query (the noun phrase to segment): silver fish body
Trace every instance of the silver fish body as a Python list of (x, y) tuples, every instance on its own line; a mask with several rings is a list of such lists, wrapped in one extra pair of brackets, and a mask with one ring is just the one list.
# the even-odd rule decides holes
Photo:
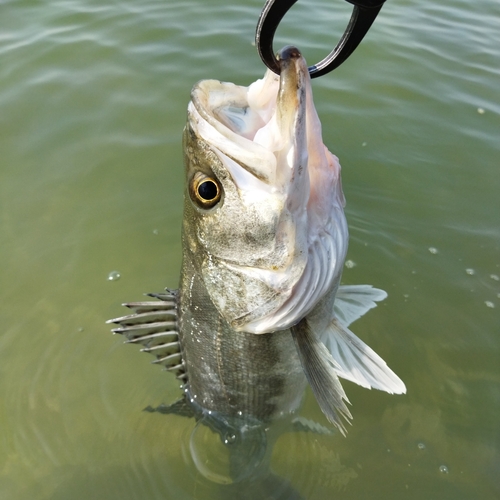
[[(339, 415), (350, 418), (339, 376), (369, 388), (373, 387), (393, 393), (405, 392), (404, 385), (383, 360), (349, 330), (348, 325), (386, 296), (385, 292), (365, 285), (338, 288), (349, 241), (338, 160), (322, 143), (320, 122), (314, 107), (307, 65), (297, 49), (288, 46), (280, 54), (281, 76), (269, 72), (248, 88), (212, 80), (201, 81), (192, 91), (184, 137), (186, 187), (182, 235), (183, 259), (179, 291), (171, 296), (158, 296), (165, 304), (163, 324), (151, 309), (131, 306), (137, 315), (145, 314), (144, 321), (134, 320), (134, 315), (114, 320), (131, 341), (166, 350), (156, 357), (182, 379), (189, 399), (204, 411), (235, 417), (243, 416), (265, 422), (293, 412), (299, 407), (305, 385), (308, 380), (325, 415), (344, 433), (345, 429)], [(151, 343), (151, 332), (159, 336), (178, 335), (173, 341)], [(143, 342), (135, 324), (143, 322), (149, 337)], [(158, 322), (156, 329), (147, 329), (148, 322)]]
[(252, 333), (235, 331), (215, 308), (204, 284), (188, 256), (184, 256), (179, 295), (179, 333), (182, 355), (187, 370), (189, 397), (206, 410), (234, 417), (245, 416), (265, 422), (295, 411), (300, 404), (306, 381), (291, 334), (289, 330), (275, 332), (271, 335), (256, 335)]

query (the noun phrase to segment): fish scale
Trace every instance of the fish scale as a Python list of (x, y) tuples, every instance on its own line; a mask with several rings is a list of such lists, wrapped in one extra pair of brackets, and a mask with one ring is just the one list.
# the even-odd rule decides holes
[(197, 367), (189, 371), (188, 388), (190, 397), (206, 409), (231, 416), (244, 415), (263, 420), (269, 420), (281, 413), (291, 412), (298, 408), (306, 381), (289, 331), (277, 332), (272, 335), (256, 335), (245, 332), (235, 332), (222, 317), (213, 304), (202, 281), (190, 261), (189, 256), (185, 255), (181, 276), (181, 283), (179, 297), (179, 330), (183, 356), (187, 367)]

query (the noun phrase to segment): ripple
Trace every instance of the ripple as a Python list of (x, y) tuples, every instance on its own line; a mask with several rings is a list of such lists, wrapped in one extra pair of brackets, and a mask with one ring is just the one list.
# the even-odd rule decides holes
[(272, 462), (273, 470), (285, 478), (289, 479), (298, 491), (306, 498), (325, 498), (334, 491), (342, 491), (350, 482), (358, 477), (358, 473), (351, 467), (343, 465), (339, 453), (335, 451), (335, 440), (341, 438), (340, 434), (320, 435), (309, 432), (293, 432), (282, 436), (277, 443), (277, 449)]

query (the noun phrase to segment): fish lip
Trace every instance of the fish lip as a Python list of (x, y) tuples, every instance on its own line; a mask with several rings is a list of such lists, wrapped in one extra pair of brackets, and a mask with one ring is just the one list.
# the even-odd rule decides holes
[(294, 61), (301, 59), (302, 55), (298, 48), (292, 45), (287, 45), (280, 50), (277, 58), (281, 72)]
[[(302, 55), (298, 49), (294, 46), (288, 45), (281, 50), (278, 54), (278, 60), (280, 67), (280, 83), (277, 101), (277, 108), (279, 115), (281, 129), (285, 128), (287, 123), (294, 122), (298, 115), (304, 114), (306, 105), (305, 100), (306, 81), (308, 80), (308, 68)], [(290, 130), (288, 135), (292, 136), (297, 130)]]

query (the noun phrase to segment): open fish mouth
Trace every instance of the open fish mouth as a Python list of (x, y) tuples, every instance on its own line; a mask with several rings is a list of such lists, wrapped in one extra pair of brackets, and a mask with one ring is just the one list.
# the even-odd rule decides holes
[[(290, 161), (279, 161), (282, 154), (307, 154), (307, 148), (304, 142), (306, 138), (304, 123), (306, 108), (306, 92), (310, 87), (307, 65), (297, 49), (289, 46), (280, 53), (281, 76), (267, 70), (263, 79), (257, 81), (248, 87), (212, 80), (205, 80), (198, 83), (192, 91), (192, 100), (188, 106), (189, 120), (195, 132), (220, 152), (237, 162), (242, 169), (275, 189), (285, 190), (291, 181), (298, 185), (300, 174), (294, 177), (294, 170), (301, 170), (304, 162)], [(235, 182), (244, 189), (249, 179), (235, 169), (231, 169)], [(307, 191), (304, 186), (304, 196)]]
[[(342, 192), (338, 159), (323, 146), (320, 122), (313, 104), (311, 84), (306, 62), (295, 47), (287, 47), (279, 53), (281, 72), (279, 76), (268, 70), (264, 77), (247, 87), (211, 80), (202, 81), (195, 86), (188, 109), (188, 145), (187, 162), (197, 163), (196, 154), (201, 147), (206, 158), (208, 150), (214, 154), (208, 163), (224, 194), (220, 205), (200, 214), (199, 210), (189, 221), (194, 227), (184, 229), (185, 233), (195, 233), (193, 248), (203, 259), (195, 258), (213, 303), (232, 328), (239, 331), (265, 333), (289, 328), (311, 311), (339, 280), (347, 246), (347, 227), (343, 212), (344, 198)], [(234, 237), (227, 238), (228, 224), (234, 226)], [(212, 237), (219, 227), (225, 238)]]

